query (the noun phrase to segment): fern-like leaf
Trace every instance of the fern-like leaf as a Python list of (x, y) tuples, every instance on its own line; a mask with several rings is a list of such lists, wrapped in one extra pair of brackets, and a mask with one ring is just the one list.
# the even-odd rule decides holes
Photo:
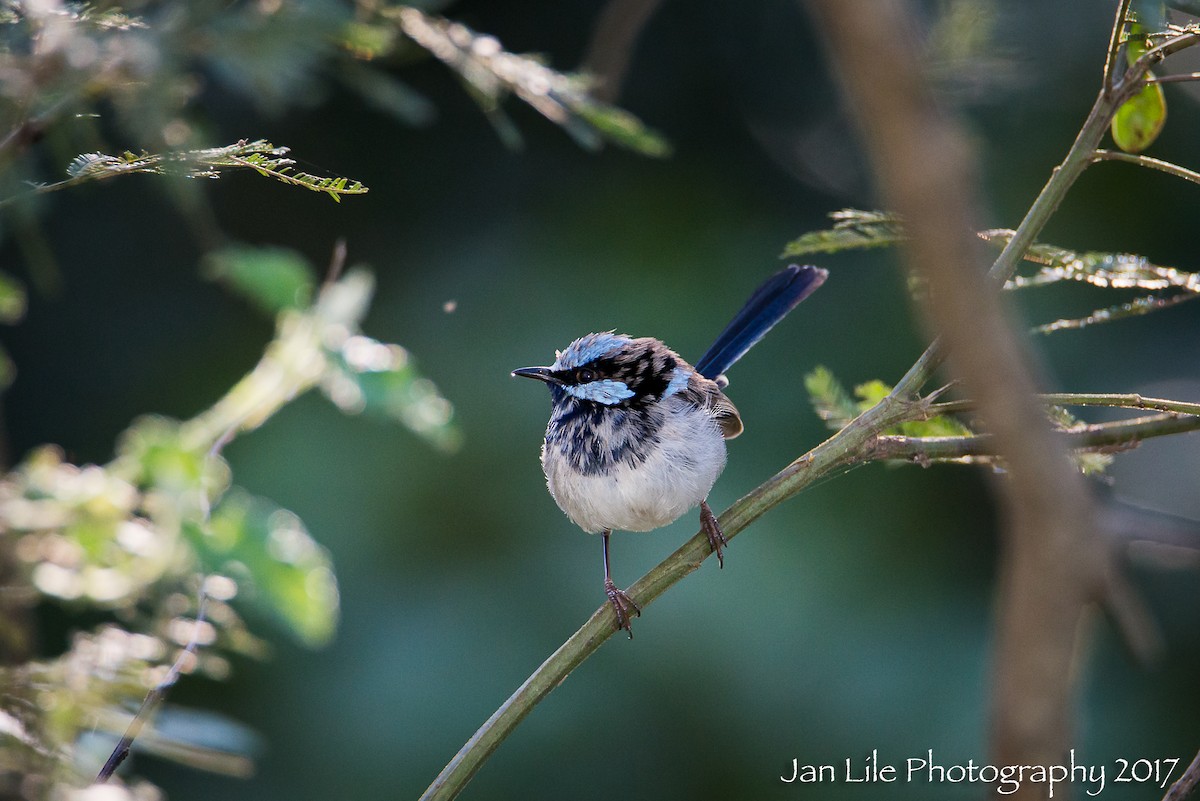
[[(1035, 243), (1025, 253), (1025, 260), (1041, 265), (1041, 270), (1030, 276), (1015, 276), (1009, 283), (1009, 288), (1017, 289), (1045, 285), (1065, 280), (1081, 281), (1105, 288), (1138, 288), (1146, 290), (1179, 289), (1191, 292), (1200, 292), (1200, 274), (1154, 264), (1141, 255), (1101, 252), (1079, 252), (1047, 244)], [(980, 239), (1002, 248), (1015, 233), (1007, 229), (993, 229), (980, 232)]]
[(810, 397), (810, 401), (818, 417), (823, 420), (831, 430), (839, 430), (849, 423), (860, 412), (858, 407), (841, 384), (831, 372), (823, 366), (818, 366), (805, 376), (805, 387)]
[(477, 33), (464, 25), (431, 15), (411, 7), (395, 7), (387, 12), (406, 36), (453, 69), (471, 89), (471, 93), (508, 145), (519, 143), (519, 136), (498, 107), (508, 94), (514, 94), (548, 119), (559, 125), (583, 147), (594, 150), (607, 141), (649, 156), (661, 157), (670, 154), (670, 145), (663, 137), (629, 113), (595, 99), (590, 93), (590, 80), (584, 75), (563, 73), (550, 68), (535, 56), (509, 53), (494, 36)]
[(170, 174), (194, 178), (217, 178), (229, 169), (246, 168), (287, 184), (325, 193), (340, 203), (341, 196), (365, 194), (370, 190), (361, 183), (344, 177), (324, 177), (294, 170), (295, 160), (286, 157), (289, 148), (276, 146), (265, 140), (241, 141), (222, 147), (170, 152), (162, 154), (136, 154), (126, 151), (119, 156), (97, 153), (82, 154), (76, 157), (67, 168), (68, 179), (57, 183), (35, 187), (33, 191), (39, 193), (54, 191), (93, 181), (103, 180), (130, 173)]
[(809, 232), (787, 244), (781, 258), (789, 258), (820, 253), (835, 253), (843, 250), (888, 247), (903, 241), (906, 237), (900, 218), (894, 214), (882, 211), (868, 211), (853, 209), (845, 209), (828, 214), (834, 224), (831, 229)]

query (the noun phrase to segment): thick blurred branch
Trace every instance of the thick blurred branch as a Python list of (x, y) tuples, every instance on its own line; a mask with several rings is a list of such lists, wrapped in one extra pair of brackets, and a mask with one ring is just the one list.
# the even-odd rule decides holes
[[(998, 596), (998, 632), (994, 667), (992, 751), (997, 764), (1058, 764), (1070, 746), (1073, 666), (1081, 611), (1102, 585), (1104, 548), (1095, 535), (1091, 499), (1060, 438), (1055, 437), (1034, 395), (1038, 384), (1028, 353), (1002, 307), (996, 287), (989, 285), (973, 231), (977, 223), (973, 158), (960, 127), (936, 106), (922, 75), (910, 13), (902, 0), (810, 0), (809, 4), (828, 38), (831, 54), (860, 123), (885, 205), (907, 220), (911, 238), (903, 250), (908, 267), (927, 280), (931, 292), (924, 308), (929, 323), (947, 345), (949, 370), (978, 402), (980, 417), (1009, 469), (995, 484), (1004, 517), (1005, 543)], [(1040, 798), (1044, 788), (1024, 784), (1019, 793)]]
[(590, 92), (596, 99), (609, 104), (617, 102), (634, 47), (640, 34), (661, 3), (661, 0), (609, 0), (597, 21), (582, 70), (596, 81)]
[(1200, 753), (1198, 753), (1181, 778), (1173, 783), (1164, 797), (1162, 801), (1181, 801), (1191, 795), (1200, 782)]

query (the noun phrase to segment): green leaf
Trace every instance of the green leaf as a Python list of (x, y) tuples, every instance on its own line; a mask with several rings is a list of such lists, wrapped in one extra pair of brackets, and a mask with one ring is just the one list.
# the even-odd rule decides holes
[(975, 432), (954, 418), (941, 415), (936, 415), (927, 420), (913, 421), (903, 423), (898, 427), (904, 435), (912, 437), (960, 437), (973, 436)]
[(339, 603), (339, 594), (328, 552), (312, 539), (297, 516), (265, 499), (252, 497), (239, 490), (228, 494), (214, 510), (207, 525), (185, 523), (184, 531), (197, 550), (207, 570), (230, 577), (239, 584), (239, 593), (281, 622), (304, 644), (314, 648), (327, 643), (336, 631)]
[[(1152, 83), (1145, 86), (1118, 109), (1111, 123), (1111, 132), (1113, 140), (1121, 150), (1131, 153), (1138, 153), (1150, 146), (1158, 136), (1164, 127), (1167, 113), (1165, 96), (1161, 84)], [(1152, 77), (1152, 72), (1146, 75)]]
[[(970, 429), (953, 418), (942, 415), (936, 415), (924, 420), (917, 420), (905, 422), (889, 430), (890, 433), (913, 437), (971, 436), (973, 433)], [(860, 410), (864, 411), (876, 405), (891, 393), (893, 387), (878, 380), (874, 380), (855, 387), (855, 395), (860, 398)]]
[(877, 379), (857, 385), (854, 389), (854, 395), (860, 399), (859, 406), (859, 411), (863, 411), (876, 405), (886, 397), (891, 391), (892, 387)]
[(369, 22), (355, 20), (344, 24), (339, 37), (341, 46), (348, 50), (358, 58), (365, 60), (371, 60), (381, 58), (391, 54), (395, 49), (398, 35), (394, 26), (385, 24), (374, 24)]
[(165, 494), (172, 499), (173, 515), (188, 507), (207, 503), (207, 498), (218, 494), (227, 487), (229, 478), (228, 467), (224, 460), (192, 447), (185, 446), (181, 437), (181, 426), (176, 420), (157, 416), (143, 416), (132, 423), (119, 440), (116, 459), (111, 466), (115, 474), (148, 492)]
[(419, 374), (412, 365), (407, 351), (398, 345), (382, 343), (362, 335), (354, 335), (327, 353), (333, 369), (322, 384), (326, 394), (341, 410), (352, 413), (364, 412), (388, 419), (397, 420), (439, 448), (453, 450), (459, 443), (459, 432), (452, 422), (453, 408), (449, 401), (440, 395), (433, 383)]
[(370, 190), (360, 182), (341, 177), (324, 177), (294, 170), (295, 160), (285, 157), (290, 148), (278, 147), (262, 139), (252, 141), (242, 140), (227, 146), (152, 154), (143, 152), (139, 155), (126, 151), (119, 157), (100, 153), (87, 153), (77, 156), (67, 168), (68, 179), (54, 184), (38, 187), (37, 191), (48, 191), (131, 173), (168, 174), (199, 178), (218, 178), (228, 169), (251, 169), (263, 176), (288, 184), (328, 194), (337, 202), (343, 194), (365, 194)]
[(672, 151), (671, 145), (662, 135), (647, 127), (635, 116), (617, 107), (592, 102), (576, 104), (573, 110), (603, 137), (616, 144), (646, 156), (655, 157), (668, 157)]
[(23, 284), (5, 272), (0, 272), (0, 323), (14, 324), (20, 321), (24, 315), (27, 303), (26, 293)]
[[(805, 377), (805, 385), (817, 414), (834, 430), (839, 430), (861, 413), (874, 406), (891, 393), (892, 387), (879, 380), (868, 381), (855, 387), (854, 394), (859, 400), (853, 401), (844, 388), (826, 368), (819, 366)], [(973, 432), (953, 418), (939, 415), (926, 420), (905, 422), (889, 430), (885, 433), (917, 437), (970, 436)]]
[[(1165, 123), (1167, 110), (1164, 92), (1159, 83), (1148, 83), (1141, 90), (1118, 109), (1111, 123), (1112, 138), (1121, 150), (1131, 153), (1137, 153), (1147, 148), (1159, 135)], [(1149, 45), (1147, 28), (1142, 24), (1136, 23), (1130, 26), (1126, 41), (1126, 61), (1131, 65), (1145, 53)], [(1146, 78), (1154, 78), (1153, 73), (1147, 70)]]
[[(1103, 473), (1114, 460), (1113, 454), (1094, 451), (1077, 450), (1070, 453), (1083, 475), (1095, 475)], [(1053, 424), (1061, 431), (1068, 431), (1085, 428), (1087, 424), (1077, 418), (1066, 409), (1060, 406), (1050, 405), (1045, 412)]]
[(859, 412), (859, 408), (850, 398), (845, 389), (829, 370), (823, 366), (818, 365), (814, 370), (805, 376), (805, 386), (816, 414), (833, 430), (839, 430), (851, 421)]
[(281, 248), (234, 246), (217, 251), (206, 258), (204, 268), (206, 275), (225, 284), (271, 316), (288, 309), (306, 308), (311, 303), (315, 282), (311, 268), (301, 256), (292, 251)]
[(892, 246), (907, 239), (900, 218), (894, 214), (882, 211), (867, 211), (852, 209), (844, 209), (828, 215), (834, 223), (833, 229), (809, 232), (787, 244), (781, 258), (787, 258), (822, 253), (833, 253), (845, 250)]

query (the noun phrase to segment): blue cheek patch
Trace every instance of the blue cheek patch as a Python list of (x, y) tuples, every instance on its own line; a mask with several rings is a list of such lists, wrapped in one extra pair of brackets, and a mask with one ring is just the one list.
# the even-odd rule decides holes
[(607, 405), (614, 405), (625, 399), (632, 397), (635, 393), (622, 382), (610, 379), (605, 379), (578, 385), (569, 385), (564, 387), (566, 393), (578, 399), (592, 401)]
[(689, 369), (681, 367), (676, 367), (673, 371), (672, 377), (663, 394), (663, 397), (669, 397), (681, 391), (686, 388), (693, 371)]

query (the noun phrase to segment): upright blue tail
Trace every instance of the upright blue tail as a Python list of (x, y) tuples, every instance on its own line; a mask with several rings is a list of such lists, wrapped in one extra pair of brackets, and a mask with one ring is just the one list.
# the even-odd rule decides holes
[(759, 287), (707, 351), (695, 364), (696, 370), (705, 377), (715, 379), (727, 370), (799, 303), (819, 287), (827, 279), (827, 270), (811, 266), (791, 265), (776, 273)]

